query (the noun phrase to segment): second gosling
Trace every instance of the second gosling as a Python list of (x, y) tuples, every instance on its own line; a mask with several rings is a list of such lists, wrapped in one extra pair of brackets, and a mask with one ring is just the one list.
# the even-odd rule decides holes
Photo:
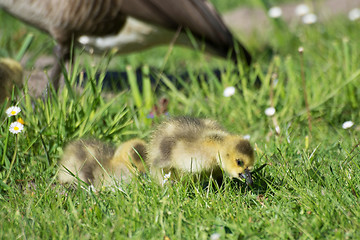
[(60, 170), (58, 176), (60, 183), (72, 185), (77, 183), (77, 178), (86, 183), (92, 185), (98, 189), (104, 186), (109, 186), (113, 185), (117, 182), (129, 183), (135, 173), (145, 173), (146, 144), (143, 140), (137, 139), (133, 139), (123, 143), (116, 149), (98, 140), (85, 140), (81, 139), (70, 143), (66, 146), (60, 163)]

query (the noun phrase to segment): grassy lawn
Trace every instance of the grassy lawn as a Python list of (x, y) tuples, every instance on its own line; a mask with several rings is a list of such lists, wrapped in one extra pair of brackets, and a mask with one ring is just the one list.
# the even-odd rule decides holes
[[(351, 22), (343, 15), (330, 20), (309, 25), (299, 24), (288, 28), (282, 21), (273, 21), (272, 28), (258, 43), (256, 34), (244, 37), (254, 54), (255, 64), (246, 72), (242, 66), (193, 51), (175, 47), (167, 59), (168, 46), (125, 56), (91, 56), (78, 49), (73, 70), (65, 77), (66, 85), (60, 95), (52, 94), (46, 101), (31, 98), (25, 86), (18, 104), (22, 110), (18, 116), (9, 118), (5, 115), (6, 105), (0, 106), (0, 239), (168, 239), (299, 239), (354, 239), (360, 236), (360, 159), (359, 154), (360, 110), (360, 41), (359, 22)], [(256, 168), (266, 163), (266, 167), (256, 174), (252, 189), (242, 182), (227, 178), (221, 187), (204, 188), (203, 184), (189, 180), (160, 187), (146, 177), (140, 177), (131, 184), (114, 190), (91, 191), (82, 189), (68, 190), (57, 183), (58, 162), (64, 145), (71, 140), (91, 135), (115, 145), (134, 137), (148, 139), (154, 125), (167, 116), (147, 117), (152, 107), (163, 96), (169, 100), (168, 112), (170, 116), (187, 115), (217, 119), (230, 132), (250, 136), (250, 141), (256, 148)], [(29, 59), (25, 66), (29, 71), (38, 57), (52, 52), (53, 42), (49, 37), (18, 22), (1, 12), (0, 21), (6, 29), (0, 28), (0, 56), (15, 57), (28, 33), (35, 33), (34, 40), (27, 52)], [(102, 89), (102, 80), (107, 69), (127, 72), (131, 88), (110, 92)], [(8, 127), (19, 115), (25, 122), (25, 130), (17, 135), (9, 134)], [(82, 80), (81, 71), (86, 71), (89, 81), (83, 83), (84, 90), (80, 92), (74, 90), (77, 82)], [(140, 90), (135, 80), (135, 70), (141, 66), (143, 86)], [(236, 92), (230, 97), (223, 97), (224, 88), (234, 85)], [(152, 75), (158, 84), (149, 87), (148, 68), (154, 69)], [(219, 79), (212, 73), (214, 69), (226, 69)], [(265, 109), (273, 107), (277, 110), (273, 116), (266, 116)], [(341, 128), (344, 121), (353, 121), (355, 125), (347, 129)], [(161, 74), (161, 70), (178, 78), (175, 82)], [(303, 79), (305, 83), (309, 112), (305, 103)], [(233, 5), (222, 6), (219, 0), (217, 4), (223, 11)], [(301, 56), (298, 51), (299, 45), (305, 49)], [(254, 83), (261, 79), (261, 87)], [(101, 73), (96, 82), (95, 73)]]

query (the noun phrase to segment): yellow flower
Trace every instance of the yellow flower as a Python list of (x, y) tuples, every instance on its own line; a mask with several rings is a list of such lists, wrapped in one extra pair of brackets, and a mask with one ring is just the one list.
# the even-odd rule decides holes
[(23, 119), (22, 118), (18, 118), (17, 122), (18, 122), (24, 125), (25, 123)]
[(16, 106), (11, 106), (13, 107), (9, 107), (6, 111), (6, 113), (8, 116), (9, 117), (17, 115), (21, 110), (20, 108)]
[(10, 128), (9, 126), (9, 131), (14, 134), (18, 134), (19, 133), (24, 129), (24, 125), (19, 122), (16, 121), (16, 122), (11, 123)]

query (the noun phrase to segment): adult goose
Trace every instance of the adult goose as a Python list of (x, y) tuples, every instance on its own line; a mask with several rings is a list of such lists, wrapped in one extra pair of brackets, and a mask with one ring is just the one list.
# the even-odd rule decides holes
[[(242, 60), (245, 64), (250, 64), (251, 60), (251, 56), (244, 46), (238, 41), (234, 37), (224, 23), (218, 13), (208, 0), (204, 0), (0, 0), (0, 8), (29, 24), (34, 26), (48, 33), (55, 39), (57, 44), (54, 49), (54, 53), (57, 59), (56, 63), (53, 68), (50, 77), (56, 90), (59, 88), (59, 80), (61, 72), (61, 63), (69, 60), (73, 40), (77, 41), (80, 36), (93, 36), (98, 37), (117, 34), (121, 31), (129, 17), (142, 21), (142, 22), (166, 29), (168, 31), (180, 31), (185, 32), (190, 31), (195, 38), (206, 44), (206, 48), (211, 52), (223, 57), (229, 56), (236, 61), (238, 59)], [(163, 41), (160, 34), (159, 41)]]

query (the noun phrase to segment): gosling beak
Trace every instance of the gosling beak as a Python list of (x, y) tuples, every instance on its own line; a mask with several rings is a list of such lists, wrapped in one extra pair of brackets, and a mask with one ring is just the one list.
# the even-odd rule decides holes
[(253, 185), (253, 181), (251, 176), (251, 172), (247, 169), (245, 169), (244, 173), (240, 174), (240, 177), (244, 178), (247, 184), (247, 185), (251, 186)]

